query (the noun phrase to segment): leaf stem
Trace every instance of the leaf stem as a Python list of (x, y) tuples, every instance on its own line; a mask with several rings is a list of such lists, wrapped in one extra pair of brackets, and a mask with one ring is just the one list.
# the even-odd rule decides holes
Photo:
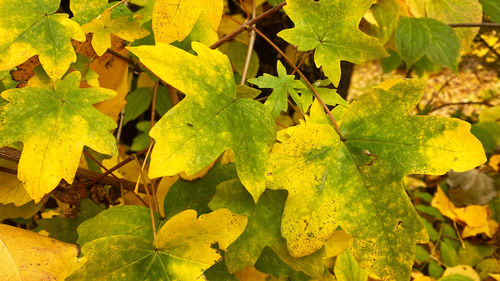
[(253, 19), (243, 24), (232, 32), (228, 34), (215, 43), (210, 46), (211, 49), (215, 49), (219, 47), (226, 42), (230, 40), (245, 30), (250, 29), (252, 25), (256, 24), (256, 23), (270, 15), (271, 15), (279, 11), (282, 7), (286, 5), (286, 2), (282, 2), (282, 3), (270, 9)]
[(457, 23), (455, 24), (449, 24), (450, 27), (455, 28), (474, 27), (485, 27), (500, 28), (500, 24), (494, 23)]
[[(83, 149), (83, 153), (89, 158), (103, 169), (106, 171), (109, 170), (96, 159), (89, 153), (84, 150)], [(111, 172), (110, 175), (113, 176), (113, 177), (118, 179), (118, 178), (115, 174)]]
[[(240, 84), (244, 86), (248, 72), (249, 67), (254, 46), (255, 42), (256, 36), (255, 30), (252, 29), (251, 31), (247, 54), (245, 63)], [(254, 20), (256, 16), (256, 0), (252, 1), (252, 20)], [(253, 27), (255, 26), (254, 24)]]
[(324, 109), (327, 113), (330, 119), (335, 130), (339, 136), (341, 141), (345, 141), (345, 139), (341, 133), (340, 128), (338, 124), (331, 113), (328, 107), (324, 102), (314, 87), (304, 74), (300, 70), (282, 50), (264, 34), (259, 30), (255, 27), (253, 27), (256, 33), (269, 43), (286, 61), (299, 75), (310, 89), (313, 93), (316, 98), (320, 103)]
[[(153, 199), (150, 192), (149, 187), (151, 186), (151, 182), (145, 173), (144, 174), (145, 163), (146, 165), (147, 155), (143, 162), (142, 167), (136, 155), (133, 155), (134, 160), (137, 165), (138, 165), (140, 173), (137, 181), (137, 185), (136, 186), (138, 187), (142, 177), (142, 179), (145, 189), (148, 200), (148, 206), (150, 211), (150, 215), (152, 224), (153, 234), (153, 238), (156, 239), (156, 229), (154, 212), (153, 208), (157, 205), (153, 203)], [(148, 155), (149, 155), (150, 150), (153, 145), (152, 143), (149, 147), (147, 156)], [(133, 192), (137, 194), (138, 188)]]
[[(154, 83), (153, 90), (153, 95), (151, 109), (151, 121), (150, 128), (153, 128), (155, 121), (156, 115), (155, 117), (156, 111), (156, 106), (157, 96), (159, 85), (159, 81), (158, 81)], [(150, 136), (150, 143), (154, 142), (153, 141), (153, 140)]]

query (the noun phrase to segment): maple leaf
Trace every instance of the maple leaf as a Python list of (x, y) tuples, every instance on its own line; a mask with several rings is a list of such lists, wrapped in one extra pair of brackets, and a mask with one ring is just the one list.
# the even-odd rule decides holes
[(38, 55), (41, 63), (49, 76), (53, 79), (60, 78), (68, 69), (71, 63), (76, 61), (76, 55), (71, 43), (71, 38), (80, 41), (85, 41), (85, 34), (77, 23), (69, 19), (67, 14), (54, 13), (58, 10), (60, 1), (56, 0), (37, 1), (7, 0), (0, 0), (0, 13), (2, 16), (0, 20), (0, 70), (6, 70), (22, 63), (34, 55)]
[(83, 24), (82, 29), (87, 33), (92, 33), (92, 45), (97, 55), (102, 56), (111, 45), (111, 33), (127, 41), (133, 42), (134, 40), (142, 38), (149, 35), (149, 31), (144, 29), (136, 22), (129, 20), (128, 16), (119, 17), (111, 20), (111, 11), (105, 10), (100, 17), (93, 20), (89, 23)]
[(152, 18), (152, 24), (156, 42), (169, 43), (176, 41), (181, 41), (187, 37), (197, 22), (198, 18), (203, 17), (202, 21), (206, 21), (213, 30), (217, 30), (219, 24), (222, 17), (224, 2), (220, 0), (157, 0), (154, 6)]
[(223, 182), (217, 186), (217, 191), (208, 206), (212, 209), (227, 208), (234, 212), (248, 217), (248, 223), (246, 229), (236, 241), (228, 247), (227, 251), (224, 257), (229, 272), (233, 273), (241, 270), (246, 267), (254, 266), (266, 247), (270, 247), (275, 254), (285, 263), (297, 271), (301, 271), (313, 277), (323, 276), (324, 268), (322, 261), (325, 255), (325, 251), (319, 251), (309, 256), (298, 259), (291, 257), (287, 250), (285, 240), (281, 237), (280, 228), (280, 223), (287, 194), (283, 191), (273, 191), (269, 190), (263, 193), (256, 205), (254, 203), (251, 196), (245, 189), (238, 179), (233, 179)]
[(95, 18), (99, 16), (101, 12), (105, 10), (108, 6), (108, 0), (93, 0), (91, 1), (70, 1), (70, 8), (74, 15), (72, 19), (82, 25), (86, 23), (91, 22)]
[(24, 142), (23, 150), (19, 164), (18, 177), (23, 183), (28, 194), (37, 202), (47, 193), (54, 189), (61, 179), (65, 179), (68, 183), (72, 182), (78, 166), (84, 144), (103, 154), (116, 154), (116, 141), (110, 132), (117, 125), (113, 120), (98, 111), (91, 105), (111, 98), (115, 95), (114, 91), (101, 88), (79, 88), (81, 74), (76, 71), (66, 76), (65, 80), (55, 80), (53, 89), (41, 88), (20, 88), (12, 89), (2, 92), (2, 97), (10, 102), (4, 108), (0, 115), (2, 122), (0, 129), (0, 146), (4, 146), (19, 142)]
[(305, 88), (304, 84), (298, 80), (297, 81), (293, 75), (288, 75), (285, 68), (282, 63), (278, 60), (277, 65), (278, 78), (265, 73), (264, 75), (257, 78), (250, 79), (247, 81), (261, 88), (272, 88), (273, 90), (271, 94), (266, 100), (265, 104), (270, 110), (273, 117), (279, 116), (281, 111), (286, 111), (288, 107), (287, 100), (287, 92), (292, 97), (297, 104), (300, 104), (300, 98), (297, 93), (296, 89)]
[[(201, 277), (204, 271), (221, 259), (220, 250), (223, 250), (237, 238), (246, 226), (247, 218), (233, 213), (226, 209), (219, 210), (197, 217), (196, 211), (192, 210), (183, 211), (170, 219), (161, 227), (154, 240), (150, 220), (148, 226), (144, 225), (146, 230), (137, 227), (139, 220), (149, 216), (148, 208), (133, 206), (127, 206), (109, 215), (103, 214), (117, 208), (109, 209), (90, 220), (80, 225), (78, 229), (79, 233), (84, 230), (88, 233), (103, 225), (98, 219), (105, 216), (119, 228), (107, 227), (107, 235), (102, 233), (83, 244), (82, 252), (87, 258), (87, 262), (81, 269), (66, 280), (181, 280), (189, 281), (196, 280)], [(129, 225), (129, 221), (134, 221)]]
[(129, 49), (149, 68), (163, 80), (185, 94), (186, 98), (166, 113), (152, 129), (150, 135), (156, 142), (152, 152), (149, 174), (152, 178), (174, 175), (183, 171), (190, 175), (206, 167), (227, 149), (234, 151), (238, 176), (256, 201), (265, 188), (265, 175), (266, 165), (269, 155), (269, 146), (274, 142), (275, 126), (268, 110), (264, 105), (256, 101), (237, 97), (233, 73), (228, 58), (217, 50), (212, 50), (200, 43), (193, 42), (192, 46), (198, 55), (193, 55), (173, 46), (160, 43), (155, 46), (130, 47)]
[[(425, 1), (426, 11), (428, 17), (434, 18), (444, 23), (449, 24), (472, 22), (482, 22), (483, 10), (480, 3), (476, 0), (429, 0)], [(471, 50), (470, 46), (474, 38), (479, 31), (479, 27), (473, 28), (460, 28), (455, 30), (456, 34), (460, 40), (463, 50)]]
[(458, 62), (460, 54), (460, 41), (455, 32), (450, 26), (431, 18), (418, 18), (402, 17), (399, 22), (395, 35), (395, 40), (396, 48), (402, 59), (406, 62), (407, 68), (409, 68), (424, 56), (427, 56), (433, 63), (450, 68), (458, 73)]
[(366, 268), (383, 280), (408, 280), (416, 243), (428, 241), (427, 233), (404, 190), (400, 180), (407, 174), (443, 174), (449, 170), (464, 171), (481, 164), (486, 160), (481, 143), (469, 132), (470, 124), (461, 120), (434, 116), (411, 116), (410, 113), (419, 100), (426, 85), (421, 80), (395, 80), (382, 84), (350, 105), (340, 121), (340, 129), (345, 141), (341, 141), (334, 129), (329, 125), (305, 123), (279, 132), (278, 139), (281, 143), (276, 143), (271, 154), (272, 170), (269, 186), (274, 189), (285, 189), (290, 192), (284, 210), (281, 232), (287, 242), (291, 255), (297, 257), (307, 255), (320, 248), (332, 234), (338, 225), (353, 237), (353, 253), (361, 267)]
[(288, 0), (284, 10), (294, 23), (295, 27), (281, 31), (278, 35), (293, 45), (297, 45), (299, 51), (307, 51), (315, 49), (314, 59), (317, 67), (322, 67), (325, 74), (334, 85), (338, 85), (340, 78), (340, 61), (344, 60), (358, 64), (369, 60), (388, 56), (388, 54), (379, 43), (377, 38), (372, 37), (360, 31), (358, 27), (360, 20), (372, 4), (372, 0), (354, 0), (350, 1), (336, 0), (322, 0), (318, 1), (310, 0)]
[[(16, 280), (49, 280), (62, 281), (74, 270), (78, 267), (78, 249), (77, 245), (69, 244), (49, 238), (34, 232), (10, 226), (4, 224), (0, 224), (0, 260), (2, 263), (1, 275), (3, 280), (15, 281)], [(8, 276), (9, 271), (13, 273), (12, 279)], [(13, 265), (15, 268), (8, 268)], [(18, 279), (14, 278), (17, 274)]]

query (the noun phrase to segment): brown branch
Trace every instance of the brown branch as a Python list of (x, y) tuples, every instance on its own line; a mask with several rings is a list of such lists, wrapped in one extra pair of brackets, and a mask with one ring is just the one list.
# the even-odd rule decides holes
[(474, 27), (485, 27), (500, 28), (500, 24), (494, 23), (458, 23), (456, 24), (449, 24), (450, 27), (455, 28)]
[(432, 108), (427, 112), (429, 113), (437, 110), (441, 108), (449, 106), (462, 105), (472, 105), (476, 104), (481, 105), (485, 105), (490, 107), (492, 106), (489, 102), (483, 101), (471, 101), (467, 102), (462, 102), (448, 103), (442, 104), (438, 106)]
[(230, 40), (245, 30), (250, 29), (252, 25), (256, 24), (256, 23), (270, 15), (271, 15), (279, 11), (282, 7), (286, 5), (286, 2), (282, 2), (282, 3), (270, 9), (253, 19), (243, 24), (238, 28), (232, 32), (228, 34), (212, 45), (210, 47), (211, 49), (215, 49), (219, 47), (226, 42)]
[[(122, 185), (124, 189), (130, 190), (134, 190), (135, 186), (135, 183), (124, 179), (116, 178), (103, 174), (98, 173), (91, 171), (85, 169), (79, 168), (76, 173), (76, 177), (87, 180), (92, 181), (87, 185), (91, 186), (98, 182), (107, 185), (118, 188), (120, 188)], [(15, 149), (8, 147), (2, 147), (0, 150), (0, 158), (8, 160), (13, 162), (18, 163), (21, 155), (21, 152)], [(16, 170), (0, 167), (0, 171), (17, 174)], [(106, 173), (111, 173), (118, 168), (114, 168), (113, 170), (109, 169)], [(141, 186), (142, 193), (145, 187)], [(126, 164), (131, 161), (130, 159)]]
[(314, 87), (304, 74), (300, 70), (286, 54), (271, 40), (268, 37), (255, 27), (253, 27), (256, 33), (269, 43), (286, 61), (299, 75), (304, 81), (309, 88), (313, 93), (316, 98), (324, 108), (328, 115), (337, 134), (338, 134), (341, 141), (345, 141), (345, 139), (341, 133), (340, 128), (338, 124), (331, 113), (328, 107), (319, 95)]

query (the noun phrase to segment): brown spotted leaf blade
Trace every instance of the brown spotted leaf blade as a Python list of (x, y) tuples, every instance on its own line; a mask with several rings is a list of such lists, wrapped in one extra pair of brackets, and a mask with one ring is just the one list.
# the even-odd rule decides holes
[(274, 142), (275, 126), (269, 111), (262, 103), (246, 98), (238, 98), (232, 69), (228, 57), (216, 50), (212, 50), (200, 43), (194, 42), (192, 46), (197, 55), (193, 55), (173, 46), (160, 43), (155, 46), (145, 46), (129, 48), (145, 65), (166, 82), (186, 94), (186, 98), (166, 113), (150, 132), (150, 136), (156, 140), (152, 153), (149, 174), (152, 178), (174, 175), (183, 171), (191, 175), (208, 166), (227, 149), (233, 150), (239, 178), (256, 201), (265, 189), (266, 164), (269, 156), (269, 146)]
[(69, 19), (67, 14), (55, 13), (58, 10), (60, 1), (56, 0), (30, 1), (16, 0), (0, 0), (0, 45), (0, 70), (7, 70), (22, 63), (34, 55), (38, 55), (41, 63), (49, 76), (53, 79), (60, 78), (68, 69), (71, 63), (76, 61), (76, 55), (71, 43), (71, 38), (80, 41), (85, 41), (85, 34), (77, 23)]
[(307, 123), (278, 132), (279, 143), (274, 146), (271, 157), (272, 165), (271, 186), (275, 189), (285, 189), (289, 191), (282, 222), (282, 234), (287, 240), (289, 251), (294, 256), (305, 256), (320, 248), (338, 226), (354, 237), (353, 253), (361, 267), (365, 268), (384, 280), (409, 280), (416, 243), (427, 242), (427, 234), (401, 184), (402, 176), (409, 174), (443, 174), (450, 169), (464, 171), (485, 162), (485, 156), (480, 142), (470, 134), (470, 124), (457, 119), (429, 116), (411, 116), (411, 111), (420, 99), (425, 84), (418, 80), (399, 80), (381, 85), (351, 104), (340, 121), (340, 129), (346, 141), (342, 141), (330, 125)]

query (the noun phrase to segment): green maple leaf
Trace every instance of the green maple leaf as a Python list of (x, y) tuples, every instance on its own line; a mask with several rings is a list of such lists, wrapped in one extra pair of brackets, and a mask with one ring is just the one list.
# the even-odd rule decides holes
[(60, 1), (56, 0), (33, 1), (11, 0), (0, 0), (0, 13), (2, 16), (0, 19), (0, 70), (5, 70), (21, 64), (34, 55), (38, 55), (41, 63), (49, 76), (53, 79), (60, 78), (68, 69), (71, 63), (76, 61), (76, 56), (71, 41), (72, 38), (78, 41), (85, 41), (85, 34), (77, 23), (69, 19), (67, 14), (55, 13), (59, 7)]
[(109, 117), (101, 113), (92, 105), (111, 98), (115, 95), (114, 91), (102, 88), (79, 88), (81, 74), (76, 71), (70, 74), (63, 80), (55, 80), (53, 89), (28, 87), (12, 89), (2, 92), (2, 97), (8, 101), (0, 115), (1, 124), (0, 131), (0, 146), (10, 145), (16, 142), (24, 142), (23, 151), (19, 162), (18, 177), (23, 183), (28, 194), (37, 202), (47, 193), (54, 189), (62, 178), (71, 184), (78, 167), (82, 150), (85, 145), (103, 154), (116, 154), (116, 142), (110, 131), (116, 127), (116, 123)]
[(101, 15), (90, 22), (83, 25), (82, 28), (86, 33), (92, 33), (92, 45), (97, 55), (102, 56), (111, 45), (111, 33), (127, 41), (133, 42), (134, 40), (142, 38), (149, 35), (149, 31), (143, 29), (136, 21), (130, 21), (128, 16), (119, 17), (114, 19), (111, 18), (111, 13), (109, 10), (105, 10)]
[(233, 74), (228, 57), (216, 50), (212, 50), (200, 43), (193, 42), (192, 46), (197, 56), (191, 54), (173, 46), (160, 43), (155, 46), (145, 46), (128, 48), (149, 68), (166, 82), (186, 94), (186, 98), (165, 114), (149, 133), (156, 141), (152, 153), (149, 174), (152, 178), (176, 174), (183, 171), (190, 175), (206, 167), (227, 149), (234, 151), (238, 176), (256, 201), (265, 188), (265, 169), (269, 154), (269, 147), (275, 140), (275, 126), (268, 110), (264, 105), (254, 100), (237, 97)]
[[(108, 209), (90, 220), (81, 224), (78, 228), (78, 232), (90, 239), (83, 244), (82, 251), (87, 260), (80, 270), (71, 275), (67, 280), (150, 280), (167, 281), (172, 280), (187, 281), (203, 279), (203, 271), (207, 269), (221, 259), (219, 251), (223, 250), (237, 238), (245, 227), (247, 221), (245, 217), (231, 213), (228, 209), (223, 209), (197, 217), (196, 210), (187, 210), (176, 215), (166, 222), (159, 230), (157, 235), (154, 239), (150, 219), (143, 220), (145, 216), (149, 218), (149, 210), (143, 207), (131, 206)], [(99, 235), (91, 237), (86, 235), (95, 230), (99, 231)], [(99, 221), (106, 217), (106, 222)], [(141, 226), (140, 220), (146, 223)], [(105, 227), (105, 231), (101, 231), (101, 227)]]
[(338, 0), (288, 0), (284, 10), (294, 23), (296, 27), (281, 31), (278, 35), (293, 45), (297, 45), (300, 52), (315, 49), (314, 59), (317, 66), (322, 66), (324, 73), (334, 85), (338, 85), (340, 78), (340, 61), (344, 60), (358, 64), (373, 59), (389, 56), (377, 39), (360, 31), (358, 27), (360, 20), (374, 2), (370, 0), (354, 0), (350, 1)]
[(478, 140), (469, 132), (470, 124), (458, 119), (430, 116), (410, 116), (426, 85), (422, 81), (403, 80), (389, 82), (374, 89), (371, 93), (363, 95), (346, 110), (340, 122), (340, 130), (346, 141), (342, 141), (330, 125), (307, 123), (281, 131), (271, 154), (272, 172), (270, 187), (289, 191), (283, 216), (281, 232), (287, 242), (291, 255), (297, 257), (309, 254), (320, 248), (339, 225), (354, 238), (353, 253), (361, 267), (366, 268), (384, 280), (409, 280), (416, 243), (427, 242), (427, 233), (405, 192), (401, 182), (402, 177), (409, 174), (442, 174), (451, 169), (461, 171), (470, 169), (485, 162), (484, 150)]
[(448, 67), (458, 73), (458, 62), (460, 55), (460, 41), (453, 29), (448, 25), (431, 18), (416, 18), (404, 17), (400, 19), (395, 35), (395, 42), (396, 48), (401, 57), (409, 68), (424, 56), (426, 56), (434, 63), (438, 65)]
[(304, 84), (298, 80), (297, 81), (293, 75), (287, 75), (286, 69), (280, 61), (277, 62), (277, 69), (278, 77), (273, 76), (265, 73), (264, 75), (257, 78), (248, 79), (248, 82), (256, 85), (260, 88), (272, 88), (273, 90), (271, 94), (266, 100), (265, 105), (271, 110), (271, 115), (275, 118), (280, 115), (280, 111), (286, 111), (288, 107), (287, 100), (287, 93), (291, 96), (297, 104), (301, 104), (300, 99), (297, 93), (296, 89), (306, 88)]
[(248, 217), (248, 224), (245, 230), (242, 234), (233, 244), (228, 247), (227, 252), (224, 257), (229, 272), (233, 273), (241, 270), (246, 267), (255, 265), (265, 248), (270, 247), (283, 263), (297, 271), (302, 271), (312, 277), (319, 277), (323, 275), (324, 267), (322, 261), (325, 255), (324, 251), (319, 251), (309, 256), (298, 259), (291, 257), (287, 250), (285, 240), (281, 237), (280, 228), (280, 223), (287, 194), (283, 191), (273, 191), (269, 190), (263, 193), (256, 206), (254, 203), (251, 196), (237, 179), (233, 179), (222, 183), (217, 186), (217, 191), (208, 206), (212, 209), (227, 208), (234, 212)]

